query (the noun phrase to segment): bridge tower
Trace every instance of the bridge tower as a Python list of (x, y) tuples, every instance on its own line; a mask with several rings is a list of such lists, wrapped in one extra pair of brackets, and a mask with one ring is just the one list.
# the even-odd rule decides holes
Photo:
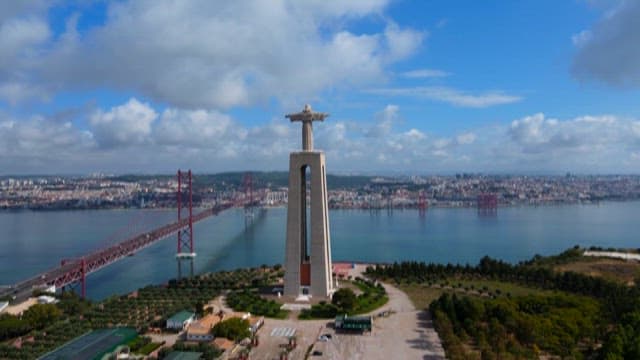
[(482, 193), (477, 195), (477, 206), (478, 214), (482, 216), (489, 216), (489, 217), (497, 215), (498, 204), (497, 195), (494, 193)]
[(190, 276), (194, 275), (194, 259), (196, 255), (193, 242), (193, 211), (192, 206), (193, 202), (192, 197), (192, 173), (189, 169), (186, 173), (178, 169), (177, 176), (178, 181), (177, 194), (177, 204), (178, 222), (185, 223), (185, 227), (178, 231), (177, 242), (177, 250), (176, 257), (178, 265), (178, 278), (182, 278), (182, 265), (183, 261), (188, 261), (190, 266)]
[(418, 204), (419, 214), (421, 217), (425, 216), (427, 207), (428, 205), (426, 199), (426, 195), (424, 190), (420, 190), (419, 193)]
[(384, 199), (385, 204), (384, 204), (387, 210), (387, 214), (390, 215), (394, 214), (393, 213), (393, 191), (390, 189), (388, 189), (384, 194), (385, 201)]
[(251, 171), (244, 174), (243, 183), (244, 197), (245, 203), (244, 207), (245, 227), (247, 227), (253, 222), (255, 214), (255, 208), (253, 192), (253, 179)]
[[(70, 277), (78, 279), (70, 283), (67, 286), (73, 289), (79, 284), (81, 289), (81, 296), (84, 300), (86, 297), (86, 287), (87, 265), (84, 257), (80, 259), (65, 259), (61, 260), (61, 267), (73, 262), (77, 267), (71, 271)], [(65, 287), (62, 287), (63, 292)]]

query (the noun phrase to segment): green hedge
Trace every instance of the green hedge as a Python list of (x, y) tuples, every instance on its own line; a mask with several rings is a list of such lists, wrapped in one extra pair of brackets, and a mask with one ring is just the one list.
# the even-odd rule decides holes
[(249, 312), (253, 315), (257, 315), (275, 318), (283, 319), (287, 317), (289, 311), (281, 310), (281, 304), (278, 303), (272, 300), (267, 300), (261, 297), (255, 292), (248, 290), (230, 292), (227, 296), (226, 301), (228, 305), (237, 311)]

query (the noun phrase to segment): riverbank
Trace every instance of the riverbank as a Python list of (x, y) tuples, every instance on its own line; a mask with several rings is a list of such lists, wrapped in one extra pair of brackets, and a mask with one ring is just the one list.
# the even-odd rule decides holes
[[(156, 210), (161, 211), (176, 210), (175, 206), (165, 206), (141, 207), (137, 205), (125, 206), (107, 206), (95, 205), (89, 206), (75, 205), (71, 206), (63, 205), (41, 206), (29, 206), (22, 205), (18, 206), (10, 207), (4, 206), (0, 207), (0, 213), (5, 212), (48, 212), (114, 210)], [(640, 199), (636, 198), (622, 199), (616, 198), (606, 199), (595, 200), (577, 200), (573, 199), (561, 200), (535, 200), (504, 202), (497, 203), (497, 209), (503, 208), (524, 207), (546, 207), (569, 206), (575, 205), (586, 206), (593, 205), (597, 206), (609, 203), (640, 202)], [(334, 210), (385, 211), (410, 211), (421, 210), (417, 204), (409, 205), (399, 205), (374, 207), (370, 206), (348, 206), (332, 203), (329, 209)], [(433, 208), (440, 209), (477, 209), (477, 200), (437, 200), (431, 199), (431, 201), (427, 201), (425, 209)], [(274, 205), (263, 205), (259, 207), (267, 209), (272, 209), (287, 208), (287, 203)], [(200, 204), (196, 209), (206, 209), (217, 205), (212, 204)]]
[[(475, 209), (444, 209), (432, 208), (422, 214), (416, 210), (370, 212), (358, 210), (331, 210), (329, 214), (333, 260), (357, 260), (363, 262), (390, 263), (405, 260), (459, 264), (474, 264), (486, 255), (513, 263), (525, 260), (536, 254), (551, 255), (578, 244), (585, 247), (598, 246), (605, 248), (638, 248), (637, 215), (640, 211), (640, 202), (611, 202), (597, 206), (520, 207), (501, 208), (494, 217), (481, 216)], [(92, 211), (0, 213), (0, 225), (6, 236), (0, 238), (0, 248), (11, 249), (0, 253), (0, 284), (16, 283), (60, 264), (61, 259), (77, 257), (113, 243), (137, 230), (142, 231), (148, 226), (158, 226), (177, 219), (173, 210), (92, 210)], [(195, 273), (210, 272), (283, 263), (286, 222), (286, 208), (270, 208), (246, 227), (242, 209), (233, 209), (194, 225), (194, 240), (197, 256), (194, 260)], [(165, 282), (178, 275), (175, 261), (176, 237), (168, 237), (152, 246), (88, 276), (87, 295), (98, 301), (114, 294), (124, 294), (149, 284)], [(136, 219), (144, 220), (137, 227), (132, 225)]]

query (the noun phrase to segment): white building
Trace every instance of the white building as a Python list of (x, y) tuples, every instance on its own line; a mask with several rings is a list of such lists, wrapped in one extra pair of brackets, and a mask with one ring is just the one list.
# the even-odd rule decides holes
[(59, 302), (59, 300), (54, 297), (45, 295), (44, 295), (37, 297), (37, 302), (40, 304), (54, 304)]
[(195, 318), (195, 314), (191, 312), (183, 310), (175, 314), (169, 318), (166, 322), (166, 328), (169, 329), (179, 330), (183, 330), (189, 327), (189, 325), (193, 322)]
[(212, 341), (214, 337), (211, 331), (214, 326), (222, 320), (222, 316), (215, 314), (210, 314), (198, 320), (193, 322), (189, 327), (187, 331), (187, 341), (204, 342)]

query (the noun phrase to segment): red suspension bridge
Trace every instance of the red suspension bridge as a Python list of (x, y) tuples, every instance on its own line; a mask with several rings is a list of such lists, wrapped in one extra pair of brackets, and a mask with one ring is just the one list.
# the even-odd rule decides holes
[(177, 253), (179, 272), (181, 260), (185, 258), (193, 258), (195, 254), (193, 239), (193, 224), (233, 207), (241, 207), (254, 206), (257, 201), (254, 198), (250, 173), (245, 175), (244, 188), (245, 196), (234, 200), (218, 204), (213, 207), (193, 215), (192, 198), (192, 175), (190, 170), (186, 172), (178, 171), (178, 186), (177, 197), (178, 217), (177, 221), (161, 226), (152, 230), (134, 235), (118, 243), (92, 252), (79, 258), (62, 260), (61, 265), (41, 273), (28, 279), (4, 288), (0, 290), (0, 298), (8, 297), (15, 299), (23, 299), (31, 295), (36, 288), (54, 286), (59, 288), (76, 283), (80, 284), (82, 297), (86, 296), (86, 278), (88, 274), (92, 273), (159, 241), (164, 238), (177, 233)]

